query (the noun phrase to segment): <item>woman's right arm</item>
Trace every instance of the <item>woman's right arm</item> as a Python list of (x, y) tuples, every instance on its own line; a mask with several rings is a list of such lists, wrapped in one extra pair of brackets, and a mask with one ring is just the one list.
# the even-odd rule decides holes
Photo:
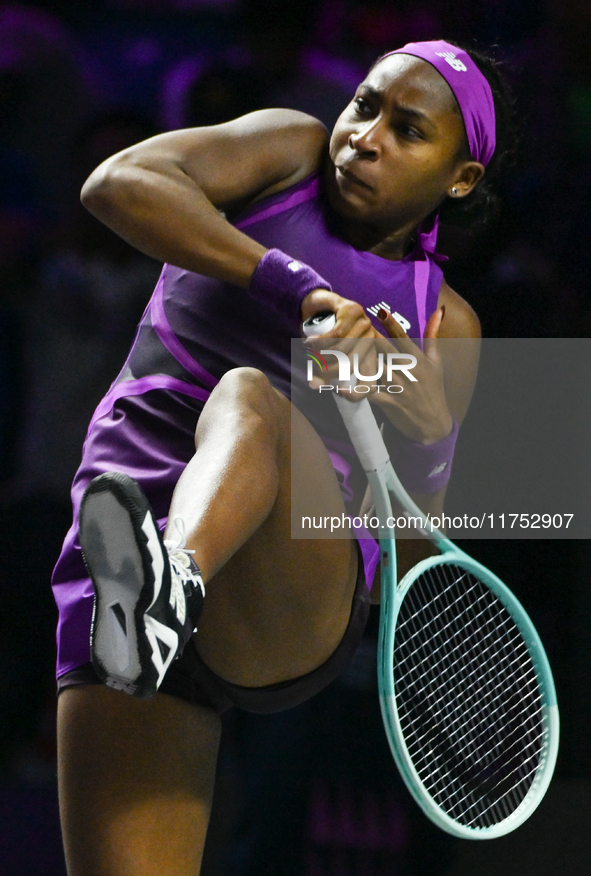
[(232, 226), (219, 211), (235, 213), (254, 201), (295, 184), (321, 166), (328, 140), (326, 129), (315, 119), (302, 113), (286, 110), (262, 110), (221, 125), (164, 133), (112, 156), (93, 172), (82, 189), (81, 201), (89, 211), (137, 249), (156, 259), (246, 288), (265, 248)]

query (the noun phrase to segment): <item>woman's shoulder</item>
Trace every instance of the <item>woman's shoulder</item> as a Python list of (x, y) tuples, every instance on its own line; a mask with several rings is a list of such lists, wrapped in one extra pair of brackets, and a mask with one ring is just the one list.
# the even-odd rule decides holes
[(261, 132), (267, 132), (273, 143), (273, 147), (279, 153), (285, 153), (285, 176), (264, 189), (250, 202), (253, 204), (272, 195), (292, 187), (321, 169), (324, 162), (329, 141), (329, 134), (324, 124), (314, 117), (300, 111), (276, 108), (259, 111), (250, 115), (250, 121)]
[(479, 319), (475, 312), (468, 302), (450, 287), (443, 278), (440, 288), (438, 302), (438, 307), (445, 307), (444, 315), (439, 332), (439, 337), (456, 337), (481, 338), (481, 328)]

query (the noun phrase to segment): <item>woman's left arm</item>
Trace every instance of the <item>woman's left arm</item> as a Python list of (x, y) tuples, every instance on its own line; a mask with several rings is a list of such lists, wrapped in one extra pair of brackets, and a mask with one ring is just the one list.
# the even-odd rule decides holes
[[(454, 420), (460, 425), (465, 416), (473, 393), (478, 367), (481, 334), (479, 320), (470, 306), (443, 281), (440, 292), (437, 309), (427, 323), (422, 353), (408, 337), (393, 317), (389, 315), (383, 320), (384, 328), (400, 352), (412, 354), (417, 358), (417, 365), (412, 371), (415, 382), (399, 378), (405, 390), (399, 394), (380, 393), (371, 395), (372, 402), (379, 405), (388, 419), (406, 439), (424, 445), (434, 444), (450, 434)], [(446, 486), (433, 493), (411, 494), (424, 512), (438, 515), (442, 513)]]
[(439, 294), (438, 309), (444, 308), (444, 317), (440, 323), (437, 337), (444, 340), (440, 345), (445, 377), (445, 389), (450, 411), (454, 419), (460, 424), (465, 416), (471, 400), (476, 380), (480, 353), (481, 333), (480, 321), (471, 306), (443, 281)]
[[(443, 281), (440, 291), (437, 308), (426, 325), (423, 352), (408, 336), (396, 320), (388, 313), (382, 321), (384, 331), (394, 342), (394, 346), (370, 326), (365, 336), (374, 338), (374, 352), (396, 350), (416, 357), (417, 365), (412, 371), (415, 381), (405, 379), (403, 371), (397, 382), (404, 383), (404, 391), (400, 393), (379, 392), (370, 384), (370, 400), (381, 408), (400, 434), (412, 441), (428, 445), (443, 439), (450, 434), (454, 420), (460, 424), (468, 408), (476, 380), (481, 336), (479, 320), (470, 306)], [(437, 552), (432, 544), (421, 538), (397, 537), (399, 577), (423, 558)], [(432, 493), (410, 494), (425, 514), (441, 515), (446, 490), (444, 487)], [(317, 291), (310, 294), (305, 302), (310, 314), (323, 310), (335, 310), (334, 293)], [(372, 601), (379, 602), (379, 572), (372, 590)], [(325, 342), (340, 335), (336, 328), (321, 339)], [(358, 401), (369, 396), (351, 394), (351, 402)], [(370, 361), (368, 369), (362, 368), (362, 373), (373, 372), (375, 363)], [(372, 503), (368, 493), (366, 512)]]
[[(460, 424), (465, 416), (473, 393), (478, 367), (481, 333), (479, 320), (470, 306), (443, 281), (437, 308), (426, 326), (423, 353), (417, 354), (417, 347), (408, 338), (391, 315), (382, 322), (390, 337), (397, 338), (396, 345), (399, 349), (411, 342), (418, 360), (416, 370), (417, 382), (411, 387), (405, 386), (409, 403), (414, 398), (416, 406), (404, 422), (401, 416), (402, 411), (384, 403), (380, 404), (386, 415), (407, 438), (426, 444), (434, 443), (424, 438), (428, 435), (436, 435), (437, 441), (449, 434), (453, 420)], [(397, 542), (399, 579), (420, 560), (437, 552), (433, 545), (424, 539), (398, 537)], [(438, 517), (442, 514), (446, 490), (446, 485), (435, 492), (410, 495), (424, 512)], [(418, 388), (422, 384), (420, 396), (411, 391)], [(399, 423), (405, 424), (407, 432), (400, 428)], [(376, 587), (376, 601), (380, 598)], [(375, 394), (371, 400), (377, 402)]]
[(441, 288), (437, 308), (427, 323), (422, 352), (408, 336), (393, 316), (389, 314), (382, 321), (385, 332), (393, 342), (397, 352), (414, 356), (417, 361), (415, 367), (407, 371), (416, 379), (412, 380), (403, 372), (399, 372), (395, 382), (403, 386), (403, 392), (372, 392), (371, 402), (378, 405), (400, 433), (411, 441), (426, 445), (438, 442), (451, 433), (453, 419), (460, 425), (469, 406), (477, 374), (481, 336), (479, 320), (470, 306), (443, 281)]

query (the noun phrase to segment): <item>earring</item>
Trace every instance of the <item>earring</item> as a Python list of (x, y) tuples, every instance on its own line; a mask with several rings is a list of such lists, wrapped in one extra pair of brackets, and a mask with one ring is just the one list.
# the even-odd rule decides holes
[(457, 196), (458, 192), (457, 188), (455, 186), (451, 188), (451, 193), (453, 196)]

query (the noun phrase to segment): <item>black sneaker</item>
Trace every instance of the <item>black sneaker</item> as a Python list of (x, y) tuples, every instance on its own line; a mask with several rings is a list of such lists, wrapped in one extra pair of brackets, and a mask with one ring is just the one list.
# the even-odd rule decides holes
[(184, 535), (181, 529), (179, 543), (163, 541), (148, 501), (136, 481), (124, 474), (110, 472), (99, 476), (90, 483), (82, 500), (80, 512), (80, 541), (84, 560), (94, 585), (95, 600), (91, 634), (91, 657), (94, 668), (100, 679), (109, 686), (141, 698), (148, 698), (155, 694), (166, 672), (193, 633), (202, 608), (204, 588), (200, 572), (184, 546)]

